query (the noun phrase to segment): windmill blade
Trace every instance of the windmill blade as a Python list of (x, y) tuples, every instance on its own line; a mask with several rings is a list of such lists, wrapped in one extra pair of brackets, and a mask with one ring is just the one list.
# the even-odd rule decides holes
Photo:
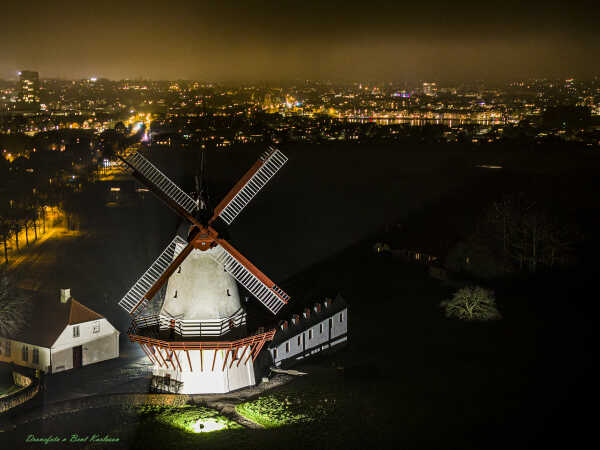
[(195, 223), (193, 216), (198, 207), (197, 203), (187, 194), (165, 175), (155, 166), (138, 152), (134, 152), (124, 157), (119, 156), (126, 164), (134, 170), (134, 175), (150, 188), (159, 197), (177, 212), (186, 218)]
[(265, 152), (255, 164), (250, 169), (234, 186), (215, 209), (214, 214), (208, 223), (212, 223), (218, 216), (229, 225), (230, 225), (239, 214), (252, 199), (283, 166), (287, 162), (288, 158), (277, 149), (271, 148), (268, 152)]
[(230, 274), (267, 308), (275, 315), (289, 301), (290, 297), (272, 281), (226, 241), (222, 239), (217, 239), (218, 244), (213, 252), (207, 252), (215, 261), (223, 266), (226, 271)]
[(193, 249), (193, 245), (177, 235), (171, 242), (147, 270), (118, 303), (122, 308), (130, 314), (135, 315), (140, 314), (154, 296), (170, 276)]

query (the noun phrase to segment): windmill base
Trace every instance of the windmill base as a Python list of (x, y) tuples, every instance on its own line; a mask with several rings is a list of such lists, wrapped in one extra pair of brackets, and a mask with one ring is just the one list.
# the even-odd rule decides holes
[(235, 360), (225, 360), (225, 351), (203, 351), (203, 361), (200, 365), (200, 350), (189, 351), (192, 370), (191, 370), (184, 352), (181, 364), (185, 363), (181, 370), (170, 368), (164, 368), (154, 367), (151, 385), (151, 391), (156, 392), (187, 394), (201, 394), (224, 393), (255, 385), (254, 368), (252, 358), (245, 362), (246, 358)]

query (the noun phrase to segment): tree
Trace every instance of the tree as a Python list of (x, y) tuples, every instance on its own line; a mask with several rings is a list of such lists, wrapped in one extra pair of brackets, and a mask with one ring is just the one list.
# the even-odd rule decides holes
[(2, 268), (0, 271), (0, 335), (9, 337), (13, 336), (26, 325), (31, 309), (31, 303), (30, 298), (26, 296), (20, 291), (16, 289), (12, 285), (6, 269)]
[(0, 211), (0, 239), (2, 239), (3, 247), (3, 251), (5, 263), (8, 264), (8, 245), (7, 241), (10, 239), (11, 229), (11, 224), (8, 218)]
[(455, 293), (450, 300), (443, 301), (440, 305), (445, 311), (446, 318), (456, 318), (461, 320), (478, 321), (496, 320), (502, 317), (497, 308), (493, 292), (478, 286), (463, 287)]
[(494, 203), (487, 215), (487, 220), (493, 229), (492, 233), (501, 243), (506, 266), (511, 259), (521, 269), (527, 268), (534, 273), (541, 266), (552, 268), (557, 262), (568, 262), (573, 250), (573, 245), (581, 240), (581, 236), (574, 225), (560, 220), (538, 202), (529, 199), (523, 194), (519, 194), (505, 197), (502, 201)]

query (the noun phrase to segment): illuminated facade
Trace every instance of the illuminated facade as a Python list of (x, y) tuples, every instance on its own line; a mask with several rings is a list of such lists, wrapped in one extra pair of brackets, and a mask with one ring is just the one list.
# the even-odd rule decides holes
[(39, 76), (38, 72), (32, 71), (19, 71), (19, 92), (18, 96), (20, 109), (31, 111), (40, 111), (40, 89)]

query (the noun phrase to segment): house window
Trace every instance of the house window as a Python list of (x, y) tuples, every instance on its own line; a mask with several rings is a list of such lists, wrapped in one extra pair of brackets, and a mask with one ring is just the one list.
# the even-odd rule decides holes
[(28, 361), (28, 348), (27, 346), (23, 346), (22, 349), (22, 360), (26, 362)]
[(11, 343), (10, 341), (6, 341), (5, 344), (5, 353), (7, 357), (11, 356)]
[(99, 322), (95, 322), (93, 325), (92, 332), (94, 334), (96, 334), (100, 332), (100, 324)]
[(73, 336), (74, 338), (78, 338), (80, 335), (80, 330), (78, 325), (73, 327)]
[(300, 346), (301, 344), (301, 338), (300, 334), (297, 338), (297, 345)]
[(290, 345), (289, 342), (286, 342), (285, 347), (286, 353), (289, 353), (290, 349)]
[(312, 329), (308, 331), (308, 338), (309, 340), (312, 339), (312, 335), (313, 335)]
[(328, 326), (329, 330), (332, 330), (333, 326), (333, 322), (332, 318), (329, 318), (328, 322)]
[(339, 321), (340, 323), (343, 322), (343, 312), (339, 314)]
[(32, 363), (37, 364), (39, 364), (39, 349), (35, 348), (34, 348), (32, 352)]
[(322, 334), (323, 332), (323, 326), (322, 322), (319, 326), (319, 333)]
[(275, 349), (277, 348), (273, 349), (273, 359), (276, 360), (277, 358), (277, 349)]

